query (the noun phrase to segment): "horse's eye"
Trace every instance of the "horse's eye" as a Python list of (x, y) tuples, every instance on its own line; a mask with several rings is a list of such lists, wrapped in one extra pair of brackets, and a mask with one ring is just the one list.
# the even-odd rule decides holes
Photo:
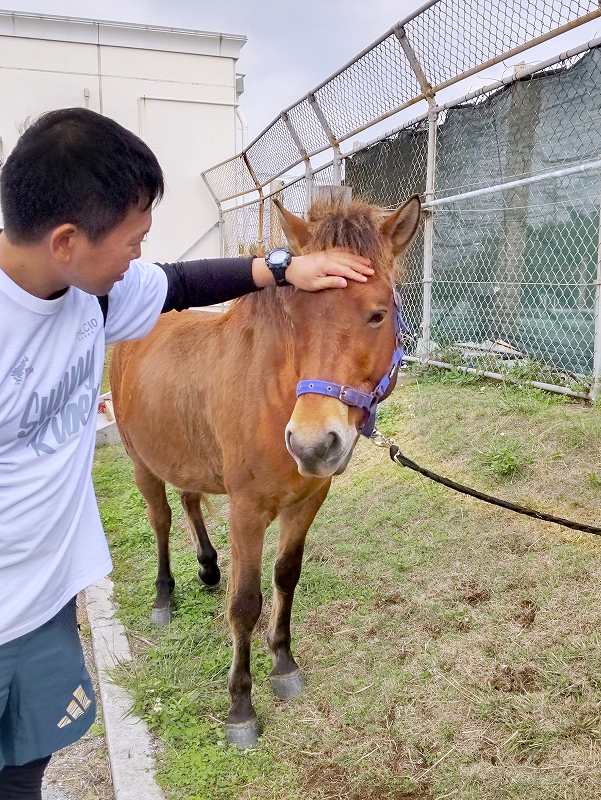
[(372, 327), (377, 327), (384, 321), (386, 313), (385, 311), (375, 311), (370, 317), (368, 321), (368, 325)]

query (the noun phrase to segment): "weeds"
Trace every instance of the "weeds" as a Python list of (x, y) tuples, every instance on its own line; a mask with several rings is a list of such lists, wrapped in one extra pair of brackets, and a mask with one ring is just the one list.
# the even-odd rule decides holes
[(493, 439), (486, 448), (479, 453), (477, 460), (485, 473), (489, 476), (503, 480), (508, 480), (522, 474), (527, 466), (532, 463), (532, 456), (527, 453), (522, 442), (516, 439), (507, 437)]
[(586, 477), (587, 483), (594, 489), (601, 489), (601, 474), (595, 472), (591, 472)]

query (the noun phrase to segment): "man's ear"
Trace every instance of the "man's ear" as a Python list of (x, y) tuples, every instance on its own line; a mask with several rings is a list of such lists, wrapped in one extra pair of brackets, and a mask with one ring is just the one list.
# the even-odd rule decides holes
[(393, 253), (395, 257), (399, 255), (407, 249), (417, 232), (421, 216), (421, 202), (418, 195), (414, 195), (384, 221), (380, 228), (381, 234), (392, 242)]
[(71, 260), (77, 237), (81, 235), (81, 231), (74, 225), (70, 223), (65, 223), (52, 230), (49, 237), (49, 249), (51, 254), (54, 259), (62, 263), (69, 263)]
[(283, 231), (291, 249), (296, 255), (300, 255), (308, 242), (310, 237), (309, 228), (305, 220), (287, 211), (278, 199), (274, 199), (273, 203), (277, 208)]

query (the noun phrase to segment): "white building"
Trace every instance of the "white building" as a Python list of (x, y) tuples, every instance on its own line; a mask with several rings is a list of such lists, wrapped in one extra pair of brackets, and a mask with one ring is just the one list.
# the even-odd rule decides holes
[(155, 152), (166, 174), (166, 194), (156, 212), (153, 227), (144, 248), (144, 255), (154, 260), (171, 260), (218, 255), (217, 209), (201, 177), (202, 170), (242, 149), (241, 125), (237, 107), (242, 81), (236, 74), (236, 61), (246, 40), (244, 36), (52, 16), (0, 11), (0, 163), (4, 161), (27, 122), (54, 108), (81, 106), (91, 108), (115, 119), (143, 138)]

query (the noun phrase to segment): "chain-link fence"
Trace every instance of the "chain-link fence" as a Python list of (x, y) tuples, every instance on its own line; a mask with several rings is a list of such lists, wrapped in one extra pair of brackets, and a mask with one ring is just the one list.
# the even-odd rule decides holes
[[(242, 154), (205, 172), (204, 178), (221, 207), (224, 254), (251, 254), (282, 242), (282, 232), (272, 205), (275, 196), (298, 215), (306, 211), (315, 186), (343, 184), (352, 188), (353, 195), (391, 209), (414, 193), (421, 194), (426, 211), (424, 229), (411, 252), (404, 287), (405, 315), (416, 337), (411, 357), (436, 364), (486, 372), (493, 377), (551, 385), (555, 390), (596, 398), (601, 390), (601, 277), (600, 212), (601, 190), (601, 50), (595, 41), (450, 103), (438, 105), (436, 92), (487, 64), (495, 63), (537, 41), (601, 15), (598, 2), (517, 2), (438, 0), (396, 27), (334, 76), (285, 112)], [(413, 121), (367, 145), (342, 153), (339, 142), (400, 109), (421, 101), (428, 110)], [(312, 156), (331, 147), (333, 161), (317, 170)], [(304, 175), (281, 182), (277, 178), (304, 162)]]

